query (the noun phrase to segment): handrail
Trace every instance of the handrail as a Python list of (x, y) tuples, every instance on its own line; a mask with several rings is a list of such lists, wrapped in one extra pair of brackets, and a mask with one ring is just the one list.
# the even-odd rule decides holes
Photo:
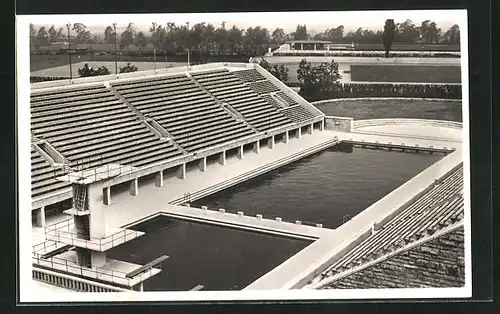
[[(55, 236), (58, 240), (65, 239), (71, 241), (71, 245), (82, 247), (78, 244), (84, 243), (86, 248), (91, 248), (88, 246), (98, 246), (101, 251), (104, 246), (108, 245), (111, 243), (113, 247), (116, 241), (123, 239), (124, 243), (128, 237), (134, 236), (134, 238), (140, 236), (142, 233), (138, 231), (130, 229), (123, 229), (103, 238), (98, 237), (88, 236), (84, 238), (79, 238), (78, 228), (75, 228), (74, 222), (72, 218), (68, 219), (46, 227), (45, 233), (47, 238), (50, 236)], [(61, 231), (69, 231), (72, 229), (76, 229), (77, 233), (72, 233), (61, 235)], [(90, 241), (91, 245), (88, 245)]]
[[(34, 253), (32, 255), (32, 264), (64, 271), (68, 273), (79, 274), (80, 276), (98, 279), (124, 285), (123, 281), (125, 281), (125, 285), (132, 287), (135, 283), (134, 280), (138, 275), (141, 282), (150, 277), (154, 268), (151, 268), (139, 274), (133, 278), (126, 277), (127, 273), (125, 272), (104, 267), (93, 267), (91, 268), (79, 265), (76, 262), (58, 257), (43, 258), (42, 254)], [(103, 278), (108, 278), (111, 280), (106, 280)]]

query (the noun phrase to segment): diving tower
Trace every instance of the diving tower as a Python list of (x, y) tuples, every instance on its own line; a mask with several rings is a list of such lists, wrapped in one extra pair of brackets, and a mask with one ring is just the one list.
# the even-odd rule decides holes
[(114, 284), (132, 289), (138, 285), (138, 290), (143, 291), (143, 282), (161, 271), (158, 267), (169, 256), (161, 256), (144, 265), (139, 265), (107, 258), (106, 251), (144, 235), (144, 232), (129, 229), (107, 226), (105, 219), (105, 205), (102, 198), (106, 198), (105, 185), (108, 181), (116, 177), (133, 171), (134, 167), (117, 164), (109, 164), (96, 168), (72, 172), (56, 178), (59, 181), (70, 182), (73, 192), (73, 207), (63, 212), (72, 217), (45, 228), (46, 244), (41, 248), (33, 250), (34, 264), (56, 270), (99, 280), (109, 284)]

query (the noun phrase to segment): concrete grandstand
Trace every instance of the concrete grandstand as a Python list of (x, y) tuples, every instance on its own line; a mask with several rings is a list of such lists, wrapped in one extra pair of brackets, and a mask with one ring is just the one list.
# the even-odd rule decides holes
[[(282, 234), (292, 234), (313, 239), (315, 242), (244, 289), (313, 289), (391, 287), (452, 287), (464, 285), (465, 272), (463, 227), (464, 223), (462, 123), (412, 119), (386, 119), (355, 121), (351, 118), (327, 116), (255, 63), (217, 63), (80, 79), (31, 84), (31, 143), (33, 242), (33, 280), (72, 290), (94, 292), (142, 290), (142, 282), (159, 272), (157, 259), (144, 266), (106, 259), (105, 250), (142, 235), (130, 231), (127, 226), (160, 214), (176, 215)], [(364, 147), (445, 153), (446, 157), (336, 229), (273, 220), (188, 207), (191, 201), (334, 145), (346, 141)], [(206, 160), (216, 156), (218, 166), (210, 166)], [(237, 159), (228, 161), (227, 153), (236, 151)], [(154, 198), (158, 204), (146, 205), (145, 198)], [(114, 188), (128, 183), (127, 192)], [(79, 186), (84, 180), (87, 188), (84, 194)], [(155, 184), (144, 183), (142, 179), (150, 177)], [(170, 169), (176, 172), (174, 177), (165, 176)], [(276, 146), (278, 139), (287, 145)], [(217, 167), (216, 171), (209, 171), (209, 167)], [(82, 239), (81, 228), (86, 230)]]

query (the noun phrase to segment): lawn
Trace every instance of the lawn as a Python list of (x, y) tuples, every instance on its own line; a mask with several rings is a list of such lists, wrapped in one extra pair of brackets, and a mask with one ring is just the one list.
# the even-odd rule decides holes
[(351, 65), (351, 81), (374, 82), (411, 82), (434, 83), (461, 83), (461, 70), (459, 66), (426, 66), (384, 65)]

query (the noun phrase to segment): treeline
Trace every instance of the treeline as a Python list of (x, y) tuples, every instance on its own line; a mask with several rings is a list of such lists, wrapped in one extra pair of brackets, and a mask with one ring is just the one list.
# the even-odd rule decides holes
[[(382, 30), (368, 30), (360, 28), (353, 32), (345, 32), (342, 25), (311, 36), (306, 25), (298, 25), (295, 32), (287, 33), (281, 28), (277, 28), (271, 31), (261, 26), (250, 27), (246, 29), (241, 29), (234, 25), (227, 29), (224, 21), (217, 27), (209, 23), (203, 23), (179, 25), (168, 22), (163, 25), (156, 23), (152, 23), (148, 31), (137, 30), (132, 23), (128, 24), (124, 31), (118, 33), (115, 25), (109, 25), (99, 34), (90, 32), (84, 24), (80, 23), (69, 24), (65, 27), (45, 26), (36, 29), (34, 25), (30, 23), (30, 45), (36, 50), (44, 46), (59, 43), (66, 46), (69, 40), (73, 44), (117, 44), (117, 49), (128, 51), (132, 49), (141, 50), (151, 47), (161, 53), (184, 53), (188, 51), (220, 55), (241, 55), (258, 56), (263, 54), (271, 47), (276, 47), (290, 40), (306, 40), (310, 39), (330, 41), (336, 43), (352, 43), (356, 45), (362, 44), (381, 43)], [(440, 44), (457, 45), (460, 41), (460, 30), (458, 25), (454, 25), (449, 29), (444, 31), (437, 27), (436, 23), (429, 20), (422, 22), (419, 27), (410, 20), (396, 24), (395, 42), (418, 44)]]

